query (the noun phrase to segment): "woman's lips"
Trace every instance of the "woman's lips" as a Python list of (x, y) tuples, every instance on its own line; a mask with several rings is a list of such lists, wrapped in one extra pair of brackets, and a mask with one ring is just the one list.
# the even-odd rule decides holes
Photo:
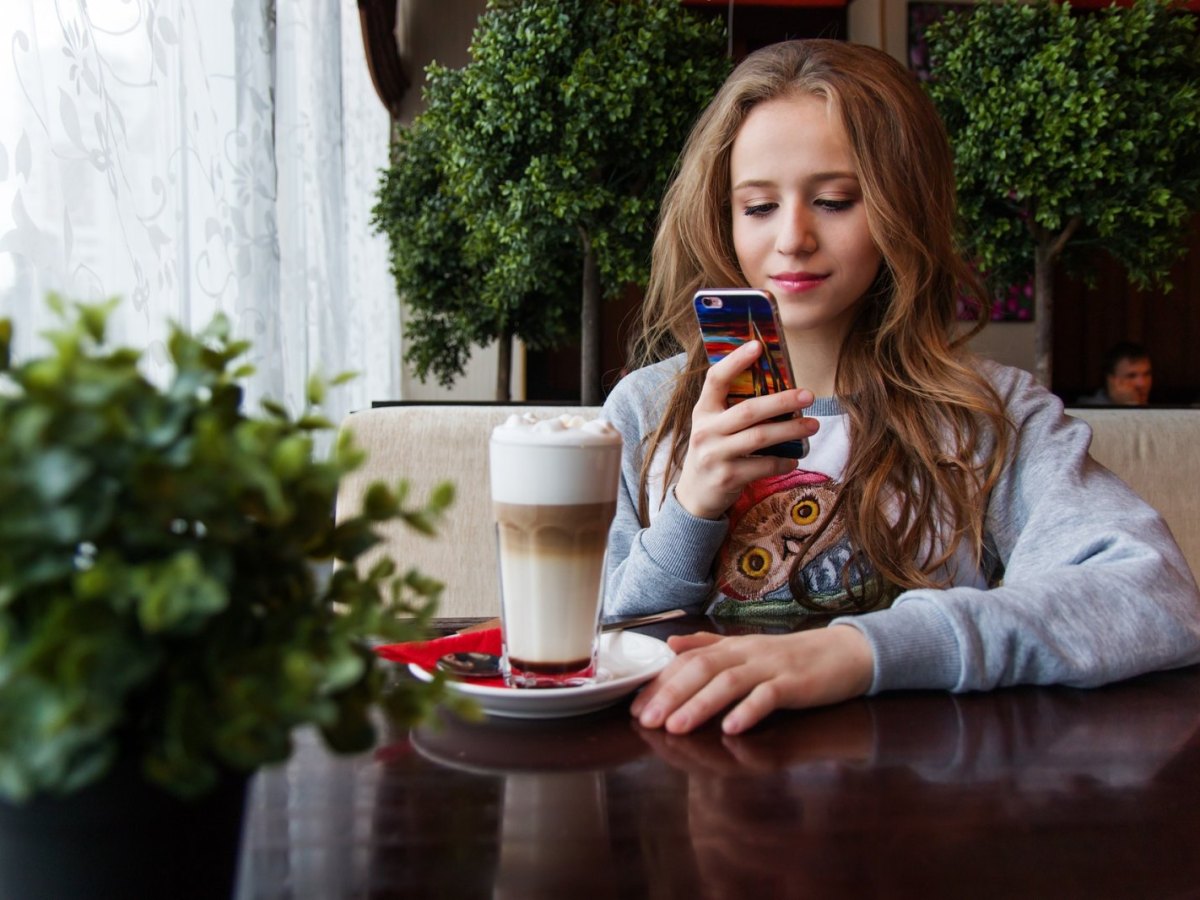
[(781, 273), (771, 276), (771, 281), (781, 289), (787, 292), (796, 293), (812, 289), (820, 285), (829, 276), (799, 272), (797, 273)]

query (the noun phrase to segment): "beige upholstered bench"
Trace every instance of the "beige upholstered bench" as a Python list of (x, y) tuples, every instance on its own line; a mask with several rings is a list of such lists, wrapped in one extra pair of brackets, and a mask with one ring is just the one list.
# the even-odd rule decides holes
[[(491, 428), (516, 411), (552, 416), (565, 412), (595, 415), (596, 408), (425, 404), (374, 408), (349, 415), (342, 425), (368, 455), (365, 465), (345, 479), (339, 490), (338, 516), (356, 512), (364, 489), (371, 481), (409, 480), (414, 498), (423, 498), (434, 484), (448, 480), (455, 483), (458, 497), (438, 538), (424, 537), (399, 524), (389, 527), (383, 544), (362, 560), (365, 566), (385, 552), (391, 555), (402, 569), (414, 566), (447, 585), (438, 611), (445, 616), (493, 616), (499, 613), (496, 565), (489, 497), (487, 446)], [(1068, 411), (1090, 423), (1094, 432), (1092, 451), (1096, 459), (1119, 475), (1164, 515), (1195, 573), (1200, 571), (1200, 443), (1200, 410), (1080, 409)]]
[(1067, 413), (1088, 422), (1093, 429), (1092, 456), (1120, 477), (1162, 514), (1183, 552), (1194, 576), (1200, 575), (1200, 421), (1200, 409), (1070, 408)]

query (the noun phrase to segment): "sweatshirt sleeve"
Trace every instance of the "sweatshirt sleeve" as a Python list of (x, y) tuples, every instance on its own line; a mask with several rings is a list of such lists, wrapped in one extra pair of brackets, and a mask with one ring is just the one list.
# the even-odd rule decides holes
[(605, 616), (627, 616), (680, 608), (693, 612), (701, 612), (712, 590), (711, 565), (728, 527), (727, 519), (709, 520), (690, 515), (675, 499), (670, 489), (648, 527), (642, 527), (638, 513), (639, 479), (645, 439), (655, 428), (672, 387), (672, 379), (676, 368), (665, 363), (632, 373), (620, 381), (605, 403), (604, 416), (623, 434), (623, 458), (616, 514), (610, 533), (607, 561), (604, 612)]
[(1060, 400), (1035, 384), (1029, 374), (1000, 367), (993, 376), (1014, 427), (1007, 464), (987, 503), (986, 526), (1005, 568), (1001, 586), (990, 589), (959, 587), (911, 590), (900, 595), (889, 609), (834, 621), (858, 628), (872, 645), (876, 661), (872, 693), (900, 688), (942, 688), (963, 692), (1024, 683), (1093, 686), (1147, 672), (1200, 662), (1200, 592), (1185, 560), (1163, 519), (1130, 488), (1090, 456), (1091, 428), (1084, 422), (1065, 415)]

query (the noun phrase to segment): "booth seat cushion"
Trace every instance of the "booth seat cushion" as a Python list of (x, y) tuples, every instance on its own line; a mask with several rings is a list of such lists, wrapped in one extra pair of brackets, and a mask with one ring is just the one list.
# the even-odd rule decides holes
[(1194, 577), (1200, 570), (1200, 409), (1094, 408), (1071, 408), (1066, 412), (1088, 422), (1093, 429), (1092, 456), (1120, 477), (1163, 516), (1185, 555)]
[[(598, 408), (422, 404), (365, 410), (348, 416), (342, 425), (368, 455), (365, 465), (345, 478), (339, 490), (337, 517), (357, 513), (365, 486), (378, 479), (390, 483), (408, 479), (414, 500), (422, 500), (437, 482), (454, 482), (458, 496), (439, 535), (429, 539), (396, 522), (385, 529), (383, 543), (359, 562), (367, 567), (384, 553), (390, 554), (402, 570), (413, 567), (446, 583), (439, 613), (448, 616), (498, 616), (498, 583), (489, 491), (487, 448), (491, 429), (514, 412), (531, 412), (543, 416), (573, 413), (595, 416)], [(1068, 412), (1087, 421), (1093, 429), (1092, 456), (1121, 477), (1164, 516), (1195, 574), (1200, 570), (1200, 453), (1200, 410), (1113, 409), (1079, 408)]]

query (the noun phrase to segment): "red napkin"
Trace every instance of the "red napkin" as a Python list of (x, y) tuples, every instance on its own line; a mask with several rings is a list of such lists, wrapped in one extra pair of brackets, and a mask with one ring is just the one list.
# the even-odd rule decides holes
[[(431, 640), (382, 645), (375, 648), (375, 652), (384, 659), (404, 663), (415, 663), (430, 672), (434, 671), (438, 658), (450, 652), (481, 652), (499, 655), (501, 651), (501, 632), (498, 628), (456, 634)], [(481, 686), (505, 687), (503, 678), (492, 678), (473, 678), (470, 683)]]

